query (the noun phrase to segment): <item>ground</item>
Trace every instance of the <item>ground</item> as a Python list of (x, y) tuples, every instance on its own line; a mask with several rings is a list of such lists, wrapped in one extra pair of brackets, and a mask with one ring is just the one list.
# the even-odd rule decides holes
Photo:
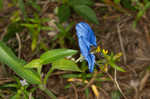
[[(107, 49), (111, 52), (117, 53), (122, 52), (123, 54), (119, 63), (120, 66), (126, 70), (126, 72), (117, 72), (116, 78), (119, 85), (124, 95), (121, 99), (150, 99), (150, 95), (149, 72), (147, 69), (150, 64), (150, 37), (149, 33), (150, 23), (150, 13), (148, 10), (145, 14), (138, 22), (136, 28), (133, 28), (132, 24), (135, 18), (135, 13), (130, 13), (130, 15), (117, 11), (119, 10), (111, 9), (104, 13), (99, 10), (102, 7), (94, 5), (96, 6), (92, 7), (95, 9), (100, 24), (98, 25), (93, 24), (89, 23), (93, 29), (95, 33), (97, 39), (97, 43), (103, 48)], [(85, 99), (85, 95), (84, 92), (77, 92), (78, 87), (75, 87), (73, 83), (69, 89), (64, 89), (64, 86), (69, 83), (67, 80), (62, 78), (61, 75), (67, 72), (59, 71), (55, 71), (55, 72), (48, 81), (48, 88), (60, 99)], [(22, 42), (21, 57), (27, 61), (29, 61), (39, 56), (43, 51), (39, 53), (32, 53), (30, 47), (29, 47), (31, 43), (31, 39), (27, 34), (25, 30), (20, 36)], [(101, 88), (99, 88), (100, 95), (99, 99), (111, 99), (110, 94), (113, 91), (118, 90), (118, 87), (111, 81), (106, 81), (101, 83)], [(10, 21), (3, 17), (5, 16), (9, 17), (11, 12), (15, 10), (15, 8), (5, 8), (5, 10), (0, 13), (0, 17), (3, 21), (0, 24), (0, 32), (2, 32), (0, 36), (2, 38), (5, 32), (5, 29)], [(3, 83), (12, 81), (10, 74), (15, 74), (9, 69), (4, 68), (9, 73), (3, 72), (4, 67), (0, 64), (0, 80), (1, 78), (0, 84), (5, 84)], [(53, 16), (53, 10), (57, 4), (49, 3), (43, 12), (44, 16), (48, 16), (51, 15), (57, 22), (55, 14)], [(49, 99), (48, 96), (39, 90), (38, 89), (34, 95), (40, 99)], [(76, 23), (82, 21), (87, 21), (82, 19), (82, 17), (73, 14), (69, 21), (74, 20)], [(77, 38), (75, 33), (75, 29), (73, 27), (72, 31), (74, 40), (76, 41), (75, 47), (70, 45), (66, 47), (71, 48), (79, 49), (77, 45)], [(17, 49), (18, 45), (15, 45), (17, 41), (17, 38), (13, 38), (9, 40), (8, 44), (13, 47)], [(42, 37), (49, 39), (52, 38), (45, 33), (44, 33), (43, 32)], [(89, 99), (95, 99), (95, 97), (91, 91)], [(49, 66), (45, 66), (43, 69), (43, 72), (46, 73)], [(114, 70), (109, 73), (114, 77)], [(47, 42), (46, 44), (50, 46), (51, 43)], [(16, 54), (18, 51), (16, 49)]]

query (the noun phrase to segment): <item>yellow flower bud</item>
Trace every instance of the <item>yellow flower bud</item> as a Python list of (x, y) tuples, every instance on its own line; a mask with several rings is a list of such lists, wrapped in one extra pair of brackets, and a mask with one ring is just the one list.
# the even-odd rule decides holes
[(98, 54), (101, 50), (99, 45), (96, 50), (96, 51)]

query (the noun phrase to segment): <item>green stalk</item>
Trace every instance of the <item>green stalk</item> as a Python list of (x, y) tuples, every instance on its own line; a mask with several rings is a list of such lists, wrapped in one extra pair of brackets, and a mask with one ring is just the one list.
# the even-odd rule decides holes
[(39, 88), (43, 91), (52, 99), (57, 99), (57, 97), (48, 89), (43, 85), (39, 85)]
[(52, 68), (50, 68), (50, 69), (46, 75), (44, 79), (44, 85), (48, 84), (47, 83), (48, 77), (50, 76), (54, 69)]

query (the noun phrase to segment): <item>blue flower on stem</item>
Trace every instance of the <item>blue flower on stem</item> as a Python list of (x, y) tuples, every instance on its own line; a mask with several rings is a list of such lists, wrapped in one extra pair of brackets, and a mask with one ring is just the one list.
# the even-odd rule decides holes
[(88, 63), (88, 67), (90, 72), (93, 72), (94, 68), (95, 61), (95, 57), (94, 54), (90, 53), (91, 48), (89, 47), (93, 46), (97, 47), (96, 40), (96, 38), (93, 31), (90, 26), (86, 23), (85, 22), (81, 22), (77, 24), (76, 27), (76, 32), (78, 39), (78, 41), (81, 53), (84, 57), (85, 59)]

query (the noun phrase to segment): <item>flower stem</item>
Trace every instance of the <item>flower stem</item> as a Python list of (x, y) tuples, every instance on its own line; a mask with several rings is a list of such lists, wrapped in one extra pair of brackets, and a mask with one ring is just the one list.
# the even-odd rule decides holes
[(48, 89), (43, 85), (39, 85), (39, 88), (43, 91), (52, 99), (57, 99), (57, 97)]
[(44, 82), (43, 82), (45, 86), (46, 86), (49, 75), (50, 76), (54, 69), (52, 68), (50, 68), (50, 69), (46, 75), (44, 79)]

